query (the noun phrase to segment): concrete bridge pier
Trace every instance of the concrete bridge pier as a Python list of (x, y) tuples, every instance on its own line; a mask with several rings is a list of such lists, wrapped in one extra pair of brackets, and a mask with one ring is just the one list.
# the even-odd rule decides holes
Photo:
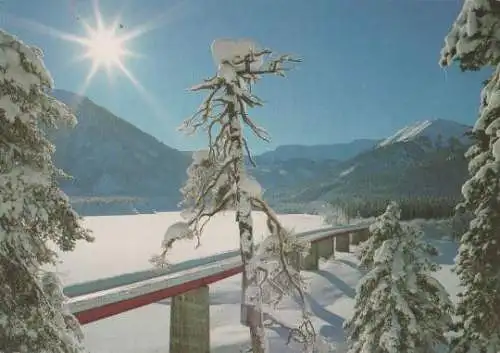
[(319, 268), (318, 244), (318, 243), (319, 242), (312, 242), (310, 246), (309, 253), (305, 258), (302, 265), (302, 269), (309, 271), (318, 270)]
[(201, 287), (173, 297), (171, 301), (170, 326), (170, 344), (169, 353), (210, 353), (210, 326), (209, 303), (209, 287), (205, 285)]
[(350, 241), (350, 234), (348, 233), (344, 233), (346, 234), (342, 234), (335, 237), (335, 251), (340, 252), (348, 252), (350, 251), (349, 247)]
[(333, 237), (329, 237), (324, 239), (317, 242), (318, 252), (318, 257), (321, 258), (329, 259), (334, 257), (334, 239)]

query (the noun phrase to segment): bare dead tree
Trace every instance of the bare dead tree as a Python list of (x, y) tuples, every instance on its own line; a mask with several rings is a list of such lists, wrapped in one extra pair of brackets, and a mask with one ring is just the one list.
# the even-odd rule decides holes
[[(304, 285), (297, 259), (306, 255), (310, 244), (296, 238), (289, 230), (285, 229), (274, 212), (262, 198), (262, 190), (258, 182), (247, 174), (245, 162), (246, 157), (255, 165), (243, 129), (247, 128), (261, 140), (269, 141), (269, 136), (265, 129), (258, 126), (248, 114), (249, 108), (263, 105), (262, 101), (252, 93), (252, 86), (264, 75), (282, 76), (301, 60), (289, 55), (274, 56), (270, 50), (255, 50), (251, 48), (244, 53), (220, 62), (218, 74), (191, 89), (193, 91), (208, 91), (207, 95), (197, 112), (183, 123), (181, 129), (190, 134), (202, 129), (208, 134), (208, 149), (194, 153), (193, 162), (188, 169), (188, 181), (182, 189), (185, 224), (182, 228), (165, 238), (163, 252), (153, 260), (158, 264), (165, 263), (168, 249), (177, 238), (195, 237), (199, 240), (205, 226), (214, 215), (228, 209), (234, 209), (239, 230), (241, 256), (244, 267), (242, 278), (242, 299), (241, 322), (250, 328), (252, 353), (267, 352), (263, 321), (264, 310), (278, 304), (284, 296), (294, 296), (302, 306), (302, 322), (296, 327), (290, 329), (289, 342), (297, 342), (303, 345), (305, 352), (317, 352), (317, 338), (307, 310), (304, 295)], [(253, 236), (252, 210), (262, 211), (267, 217), (267, 225), (270, 235), (256, 248)]]

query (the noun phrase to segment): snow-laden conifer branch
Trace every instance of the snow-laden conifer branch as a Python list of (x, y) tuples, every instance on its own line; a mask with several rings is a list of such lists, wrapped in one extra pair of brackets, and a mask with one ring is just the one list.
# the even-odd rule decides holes
[(456, 207), (461, 211), (468, 211), (472, 216), (467, 228), (461, 236), (458, 254), (456, 260), (456, 269), (463, 291), (459, 293), (456, 313), (457, 321), (451, 347), (452, 353), (479, 352), (496, 352), (500, 351), (500, 267), (500, 181), (500, 2), (495, 0), (466, 0), (449, 33), (445, 39), (445, 45), (441, 52), (441, 65), (448, 65), (453, 61), (457, 61), (462, 70), (479, 70), (485, 67), (495, 67), (494, 73), (485, 81), (480, 100), (479, 115), (472, 131), (474, 143), (465, 154), (469, 162), (469, 178), (462, 187), (464, 201)]
[(83, 351), (80, 329), (76, 320), (62, 305), (64, 298), (61, 285), (54, 274), (43, 275), (42, 267), (55, 263), (57, 253), (49, 248), (49, 241), (63, 251), (72, 251), (78, 240), (93, 240), (88, 231), (82, 228), (77, 214), (72, 210), (68, 198), (60, 189), (56, 181), (63, 173), (53, 165), (52, 158), (54, 148), (44, 133), (44, 127), (55, 127), (59, 124), (72, 125), (77, 121), (69, 108), (48, 95), (52, 88), (53, 82), (43, 63), (43, 53), (38, 49), (27, 45), (8, 33), (0, 30), (0, 281), (2, 285), (0, 293), (0, 351), (25, 353), (29, 352), (74, 353)]
[(403, 231), (400, 221), (401, 210), (398, 204), (394, 202), (391, 202), (383, 214), (376, 218), (376, 221), (370, 225), (369, 229), (371, 237), (361, 245), (361, 251), (359, 252), (360, 268), (368, 271), (373, 265), (374, 261), (374, 255), (376, 251), (382, 244), (386, 240), (390, 237), (398, 237), (402, 235)]
[(500, 61), (500, 23), (498, 19), (500, 18), (500, 2), (497, 0), (465, 0), (461, 11), (457, 17), (445, 39), (445, 45), (441, 51), (440, 66), (448, 66), (457, 61), (462, 70), (478, 70), (485, 66), (496, 66)]

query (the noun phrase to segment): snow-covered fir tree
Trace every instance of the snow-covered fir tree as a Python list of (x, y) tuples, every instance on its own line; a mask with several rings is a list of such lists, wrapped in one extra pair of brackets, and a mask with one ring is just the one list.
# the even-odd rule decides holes
[(0, 284), (0, 353), (74, 353), (83, 351), (78, 323), (63, 307), (61, 287), (52, 275), (43, 275), (42, 266), (52, 264), (56, 258), (56, 254), (48, 245), (55, 244), (61, 251), (69, 251), (73, 249), (77, 240), (92, 240), (87, 231), (80, 226), (79, 218), (70, 206), (68, 199), (59, 188), (56, 179), (63, 174), (52, 164), (53, 147), (43, 132), (43, 127), (55, 127), (57, 122), (74, 122), (75, 118), (66, 106), (52, 98), (49, 94), (53, 82), (43, 63), (41, 50), (25, 44), (13, 36), (0, 30)]
[(365, 269), (370, 269), (373, 265), (375, 252), (381, 246), (384, 241), (393, 237), (396, 235), (400, 236), (403, 231), (400, 221), (401, 210), (399, 206), (396, 202), (390, 202), (383, 214), (376, 218), (375, 222), (371, 224), (369, 228), (370, 236), (367, 241), (363, 242), (358, 256), (360, 261), (360, 268)]
[[(212, 46), (212, 53), (218, 68), (218, 74), (191, 89), (195, 91), (208, 91), (207, 96), (196, 114), (184, 123), (182, 129), (190, 134), (202, 128), (208, 133), (208, 149), (194, 153), (192, 163), (188, 170), (188, 181), (182, 189), (185, 223), (175, 224), (175, 231), (168, 230), (165, 237), (163, 253), (152, 260), (158, 263), (164, 262), (168, 250), (176, 239), (195, 237), (199, 239), (206, 224), (215, 214), (230, 209), (235, 211), (239, 231), (240, 251), (244, 268), (242, 279), (242, 303), (241, 322), (250, 328), (252, 353), (268, 352), (263, 321), (264, 310), (270, 305), (276, 305), (283, 296), (294, 294), (304, 303), (302, 324), (290, 329), (290, 340), (301, 343), (306, 352), (318, 352), (316, 334), (305, 309), (304, 286), (296, 261), (296, 254), (304, 255), (309, 245), (298, 240), (291, 232), (284, 228), (273, 211), (262, 198), (262, 189), (258, 182), (247, 173), (245, 160), (253, 161), (243, 129), (247, 128), (256, 136), (266, 142), (269, 138), (267, 132), (255, 124), (248, 112), (249, 108), (262, 106), (262, 101), (254, 95), (252, 88), (255, 82), (264, 75), (283, 75), (297, 60), (288, 55), (273, 56), (271, 50), (259, 50), (252, 41), (215, 40)], [(252, 210), (260, 210), (266, 214), (269, 237), (256, 249), (252, 219)]]
[(375, 250), (371, 260), (371, 268), (358, 284), (353, 315), (344, 325), (348, 338), (349, 353), (429, 353), (439, 351), (440, 345), (446, 344), (445, 334), (449, 329), (451, 322), (451, 302), (447, 293), (440, 283), (431, 274), (439, 268), (430, 258), (438, 251), (423, 241), (421, 232), (413, 227), (405, 225), (396, 226), (391, 222), (380, 218), (377, 222), (378, 230), (387, 237)]
[(459, 251), (456, 261), (456, 270), (463, 290), (459, 295), (457, 310), (458, 321), (456, 329), (456, 337), (452, 343), (453, 352), (465, 353), (470, 352), (495, 353), (500, 352), (500, 191), (500, 64), (500, 2), (495, 0), (466, 0), (462, 9), (445, 40), (445, 45), (441, 53), (441, 65), (446, 66), (457, 61), (463, 70), (478, 70), (485, 67), (493, 67), (494, 71), (490, 79), (486, 81), (482, 91), (478, 118), (473, 128), (472, 135), (475, 142), (466, 153), (469, 163), (470, 179), (463, 184), (462, 193), (465, 201), (457, 207), (474, 214), (467, 230), (461, 237)]
[(64, 304), (67, 297), (64, 295), (62, 283), (56, 273), (52, 272), (46, 272), (41, 275), (42, 284), (42, 288), (50, 303), (53, 309), (59, 313), (53, 316), (53, 325), (60, 328), (67, 335), (65, 336), (72, 340), (76, 339), (76, 344), (80, 346), (84, 337), (79, 323), (75, 317), (71, 314), (69, 310)]

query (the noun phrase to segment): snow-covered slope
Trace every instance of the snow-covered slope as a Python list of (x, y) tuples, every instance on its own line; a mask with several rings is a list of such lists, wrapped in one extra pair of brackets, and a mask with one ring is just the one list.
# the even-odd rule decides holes
[[(164, 213), (155, 215), (100, 217), (85, 218), (85, 224), (93, 230), (97, 241), (91, 244), (79, 244), (74, 252), (61, 254), (62, 264), (57, 265), (66, 284), (98, 278), (125, 272), (141, 270), (148, 266), (148, 259), (151, 253), (158, 251), (164, 230), (180, 219), (179, 213)], [(345, 353), (345, 336), (342, 327), (343, 321), (352, 314), (356, 286), (362, 274), (357, 270), (357, 260), (354, 253), (336, 253), (335, 260), (321, 261), (319, 271), (304, 272), (309, 284), (306, 298), (311, 309), (313, 322), (318, 332), (334, 345), (337, 353)], [(86, 348), (91, 353), (155, 353), (168, 351), (170, 300), (156, 303), (93, 323), (84, 326)], [(239, 323), (241, 276), (234, 276), (210, 286), (211, 353), (231, 353), (240, 352), (240, 348), (248, 344), (249, 338), (248, 330)], [(204, 235), (201, 247), (195, 249), (193, 242), (184, 241), (176, 245), (172, 253), (174, 262), (198, 258), (234, 248), (238, 240), (233, 213), (217, 216)], [(437, 261), (443, 267), (435, 276), (446, 288), (455, 300), (458, 287), (457, 276), (450, 271), (457, 246), (449, 240), (441, 239), (449, 230), (443, 222), (429, 222), (413, 221), (425, 226), (424, 230), (441, 252)], [(266, 331), (270, 341), (271, 353), (300, 353), (297, 349), (285, 346), (287, 331), (276, 324)], [(321, 227), (320, 216), (302, 215), (279, 216), (286, 226), (295, 227), (298, 232)], [(286, 300), (274, 314), (275, 318), (291, 326), (296, 323), (299, 313), (293, 300)], [(263, 214), (255, 213), (256, 234), (260, 241), (266, 228)]]
[(416, 141), (423, 138), (435, 146), (440, 143), (443, 144), (448, 144), (451, 138), (455, 138), (464, 143), (469, 139), (464, 134), (471, 129), (470, 127), (453, 121), (441, 119), (436, 119), (434, 120), (428, 120), (420, 121), (405, 127), (399, 130), (393, 135), (382, 141), (378, 146), (381, 147), (386, 146), (393, 143), (400, 142)]
[[(165, 232), (170, 225), (183, 220), (179, 212), (161, 212), (154, 214), (84, 217), (83, 225), (92, 230), (95, 241), (91, 243), (78, 243), (76, 251), (59, 253), (61, 262), (57, 267), (64, 285), (68, 285), (151, 268), (150, 257), (159, 251)], [(195, 248), (195, 242), (191, 240), (182, 240), (174, 244), (168, 259), (171, 263), (175, 263), (207, 256), (235, 249), (239, 246), (238, 228), (234, 220), (236, 214), (232, 211), (225, 211), (213, 217), (207, 225), (201, 238), (201, 247)], [(278, 215), (278, 217), (285, 227), (301, 232), (325, 226), (320, 215)], [(261, 212), (253, 212), (254, 232), (256, 242), (261, 241), (268, 233), (265, 214)]]

